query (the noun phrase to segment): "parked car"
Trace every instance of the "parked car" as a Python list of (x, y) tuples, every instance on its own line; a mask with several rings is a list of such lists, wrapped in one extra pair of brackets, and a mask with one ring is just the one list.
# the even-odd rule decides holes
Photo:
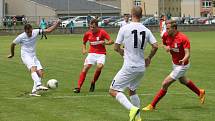
[(208, 20), (209, 19), (205, 17), (201, 17), (203, 18), (198, 19), (198, 24), (206, 24)]
[[(76, 16), (76, 17), (68, 19), (62, 22), (61, 26), (65, 28), (65, 27), (69, 27), (68, 26), (72, 21), (74, 25), (76, 27), (81, 27), (88, 26), (87, 20), (87, 16)], [(91, 16), (91, 19), (96, 18), (93, 16)]]
[(157, 18), (153, 17), (151, 17), (147, 18), (144, 22), (143, 20), (143, 25), (158, 25), (159, 24), (159, 20)]
[(210, 23), (215, 24), (215, 18), (210, 21), (212, 22)]
[[(87, 17), (88, 16), (78, 16), (76, 17), (72, 20), (74, 24), (75, 27), (85, 27), (83, 26), (87, 27), (88, 26)], [(94, 19), (95, 17), (96, 16), (91, 16), (91, 19)]]
[(68, 24), (72, 22), (71, 21), (75, 18), (69, 18), (69, 19), (62, 21), (62, 22), (60, 26), (64, 28), (67, 27)]

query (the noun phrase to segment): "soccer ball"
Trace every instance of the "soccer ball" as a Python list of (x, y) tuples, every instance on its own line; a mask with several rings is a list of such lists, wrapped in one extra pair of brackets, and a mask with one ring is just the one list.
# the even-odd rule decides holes
[(47, 86), (49, 88), (54, 89), (58, 87), (58, 81), (55, 79), (50, 79), (49, 81), (48, 79)]

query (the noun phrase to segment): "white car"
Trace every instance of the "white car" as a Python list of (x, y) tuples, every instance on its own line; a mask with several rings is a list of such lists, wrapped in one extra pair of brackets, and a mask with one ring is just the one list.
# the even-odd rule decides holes
[(71, 20), (72, 22), (74, 18), (72, 18), (62, 21), (61, 26), (62, 27), (66, 28), (69, 23), (71, 23)]
[[(73, 21), (75, 27), (88, 27), (87, 16), (79, 16), (75, 17), (72, 21)], [(94, 19), (96, 17), (92, 16), (91, 15), (91, 19)]]

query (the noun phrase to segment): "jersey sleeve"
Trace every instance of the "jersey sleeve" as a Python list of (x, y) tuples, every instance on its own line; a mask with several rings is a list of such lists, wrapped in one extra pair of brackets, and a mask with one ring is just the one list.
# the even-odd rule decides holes
[(190, 43), (189, 39), (185, 36), (183, 38), (183, 47), (189, 49), (190, 49)]
[(88, 35), (90, 35), (86, 32), (84, 35), (83, 39), (83, 43), (86, 43), (88, 40)]
[(110, 37), (108, 33), (104, 30), (102, 32), (103, 37), (108, 40), (110, 40)]
[(168, 35), (166, 31), (162, 37), (163, 46), (164, 45), (168, 45), (167, 44), (166, 42), (167, 38)]
[(124, 39), (123, 32), (123, 27), (121, 28), (120, 29), (117, 36), (115, 43), (119, 44), (123, 44), (122, 43)]
[(17, 36), (13, 41), (13, 43), (18, 44), (20, 44), (22, 39), (21, 35)]
[(153, 44), (157, 42), (154, 36), (150, 30), (149, 29), (149, 33), (148, 40), (150, 44)]
[(35, 29), (34, 28), (33, 33), (34, 31), (36, 36), (42, 34), (43, 30), (41, 29)]

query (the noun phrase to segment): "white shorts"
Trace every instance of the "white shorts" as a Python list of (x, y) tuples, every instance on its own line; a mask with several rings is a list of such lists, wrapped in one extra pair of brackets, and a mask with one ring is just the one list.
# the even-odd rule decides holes
[(103, 54), (89, 53), (85, 60), (84, 65), (93, 64), (91, 65), (98, 64), (99, 63), (104, 65), (105, 63), (105, 59), (106, 55), (104, 54)]
[(183, 65), (185, 66), (181, 65), (177, 65), (173, 64), (173, 69), (171, 73), (170, 72), (170, 77), (174, 79), (175, 80), (179, 79), (179, 78), (184, 76), (187, 70), (189, 69), (190, 65), (191, 64)]
[(24, 64), (25, 64), (30, 71), (31, 67), (36, 66), (37, 68), (37, 70), (43, 69), (41, 64), (40, 63), (40, 62), (35, 55), (31, 55), (25, 54), (26, 55), (22, 55), (21, 57)]
[(116, 75), (113, 80), (110, 86), (110, 90), (111, 89), (119, 91), (123, 91), (127, 88), (128, 88), (133, 91), (135, 91), (137, 88), (140, 82), (140, 81), (144, 74), (144, 70), (143, 72), (139, 72), (135, 71), (131, 68), (122, 68)]

